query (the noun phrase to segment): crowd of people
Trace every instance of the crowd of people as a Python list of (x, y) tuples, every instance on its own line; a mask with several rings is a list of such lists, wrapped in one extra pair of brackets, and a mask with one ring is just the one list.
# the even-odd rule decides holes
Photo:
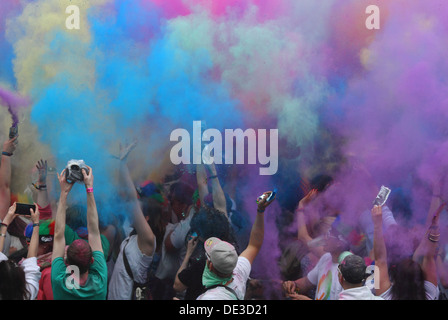
[[(294, 236), (279, 244), (282, 253), (277, 262), (282, 274), (279, 279), (260, 280), (251, 277), (253, 266), (262, 248), (265, 235), (265, 212), (276, 199), (269, 190), (260, 197), (253, 195), (257, 202), (257, 211), (250, 215), (234, 209), (239, 204), (223, 190), (220, 177), (214, 165), (196, 165), (195, 180), (189, 183), (178, 176), (167, 178), (163, 184), (149, 183), (137, 186), (132, 179), (126, 160), (134, 145), (123, 147), (118, 157), (121, 188), (116, 198), (128, 204), (129, 212), (124, 216), (111, 217), (104, 222), (98, 212), (94, 181), (95, 169), (88, 166), (82, 170), (81, 184), (85, 187), (85, 198), (68, 201), (74, 184), (67, 181), (67, 167), (57, 174), (58, 199), (52, 199), (47, 187), (48, 164), (44, 159), (36, 162), (38, 177), (33, 186), (34, 209), (30, 209), (29, 215), (16, 214), (17, 201), (11, 192), (11, 182), (14, 176), (11, 168), (18, 137), (13, 137), (4, 142), (0, 168), (0, 300), (237, 300), (260, 299), (311, 300), (426, 300), (446, 299), (448, 285), (448, 265), (445, 244), (441, 239), (440, 217), (446, 204), (440, 196), (440, 186), (436, 184), (428, 215), (428, 222), (418, 242), (413, 244), (411, 256), (395, 246), (393, 235), (404, 231), (387, 205), (375, 205), (360, 214), (356, 230), (345, 230), (340, 221), (341, 212), (329, 206), (322, 205), (322, 196), (334, 182), (331, 176), (321, 175), (311, 182), (300, 201), (294, 207), (293, 222), (297, 228)], [(251, 220), (248, 229), (241, 229), (241, 222)], [(269, 297), (267, 291), (276, 292)]]

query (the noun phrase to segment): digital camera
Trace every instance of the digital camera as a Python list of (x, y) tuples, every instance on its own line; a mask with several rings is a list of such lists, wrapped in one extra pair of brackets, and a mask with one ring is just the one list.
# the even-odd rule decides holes
[(89, 170), (83, 160), (71, 160), (67, 162), (66, 173), (66, 179), (68, 183), (82, 182), (84, 179), (83, 172), (82, 174), (82, 169), (85, 169), (87, 174), (89, 174)]

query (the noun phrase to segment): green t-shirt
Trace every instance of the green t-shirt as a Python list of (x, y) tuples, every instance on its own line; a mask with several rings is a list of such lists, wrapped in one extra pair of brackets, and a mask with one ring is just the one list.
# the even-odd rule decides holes
[(62, 257), (58, 257), (52, 262), (51, 275), (51, 280), (54, 300), (106, 300), (107, 292), (107, 282), (108, 272), (105, 257), (103, 253), (99, 251), (93, 251), (93, 257), (94, 261), (90, 267), (87, 282), (82, 286), (78, 286), (78, 289), (73, 283), (73, 279), (67, 279), (70, 275), (67, 271), (67, 266)]

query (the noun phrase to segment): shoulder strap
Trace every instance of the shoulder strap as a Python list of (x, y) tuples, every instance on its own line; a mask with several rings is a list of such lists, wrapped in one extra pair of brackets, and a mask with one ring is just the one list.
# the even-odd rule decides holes
[(128, 274), (132, 280), (133, 282), (134, 280), (134, 279), (132, 271), (130, 267), (129, 262), (126, 255), (125, 250), (127, 245), (129, 241), (129, 237), (123, 249), (123, 259), (125, 267), (126, 270)]
[(217, 287), (223, 287), (228, 291), (230, 292), (235, 296), (236, 300), (240, 300), (237, 295), (235, 291), (231, 288), (227, 286), (220, 284), (216, 284), (218, 285), (214, 285), (210, 287), (207, 287), (206, 289), (207, 291), (213, 289)]

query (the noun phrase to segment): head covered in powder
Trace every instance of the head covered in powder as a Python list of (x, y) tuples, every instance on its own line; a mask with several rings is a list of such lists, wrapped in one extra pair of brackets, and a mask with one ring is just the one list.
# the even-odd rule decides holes
[(87, 241), (81, 239), (77, 239), (70, 244), (67, 250), (67, 254), (66, 263), (69, 265), (73, 265), (78, 267), (81, 274), (83, 274), (88, 271), (93, 258), (92, 249)]

